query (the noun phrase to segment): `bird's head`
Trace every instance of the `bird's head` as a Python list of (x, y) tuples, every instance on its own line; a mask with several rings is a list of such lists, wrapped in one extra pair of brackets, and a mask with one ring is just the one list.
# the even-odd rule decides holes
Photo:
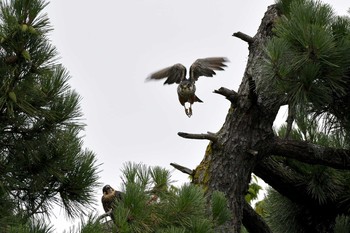
[(104, 194), (107, 194), (115, 190), (109, 185), (105, 185), (102, 190)]
[(194, 87), (194, 84), (188, 80), (186, 80), (182, 81), (179, 85), (179, 87), (182, 89), (180, 90), (187, 91), (193, 91)]

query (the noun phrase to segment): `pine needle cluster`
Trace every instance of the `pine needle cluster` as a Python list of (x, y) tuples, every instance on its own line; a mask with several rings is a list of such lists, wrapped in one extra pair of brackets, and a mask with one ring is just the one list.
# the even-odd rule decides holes
[[(280, 158), (274, 158), (286, 167), (289, 171), (294, 173), (299, 180), (299, 186), (305, 187), (308, 196), (318, 204), (309, 205), (295, 202), (282, 195), (272, 188), (268, 190), (267, 198), (257, 205), (259, 212), (266, 220), (273, 232), (283, 232), (292, 233), (307, 232), (315, 226), (321, 213), (329, 204), (338, 202), (345, 203), (350, 203), (349, 195), (350, 185), (350, 173), (347, 171), (339, 170), (320, 165), (312, 165), (300, 162), (292, 159)], [(344, 134), (340, 129), (328, 130), (322, 125), (312, 116), (307, 116), (296, 114), (296, 123), (290, 135), (290, 139), (306, 141), (319, 145), (337, 148), (349, 148), (349, 144), (344, 139)], [(334, 232), (344, 232), (343, 229), (349, 229), (349, 216), (342, 213), (349, 213), (350, 209), (350, 205), (346, 210), (339, 210), (341, 214), (336, 215)], [(284, 137), (286, 130), (285, 124), (277, 132), (278, 137)]]
[(13, 225), (30, 223), (38, 215), (50, 216), (53, 204), (58, 204), (66, 210), (66, 214), (71, 217), (81, 216), (93, 203), (94, 186), (98, 185), (98, 172), (94, 153), (83, 148), (80, 132), (85, 128), (81, 121), (80, 96), (69, 86), (68, 81), (70, 77), (67, 71), (57, 60), (57, 51), (48, 38), (48, 33), (52, 30), (47, 15), (42, 12), (47, 4), (42, 0), (9, 0), (0, 2), (0, 205), (0, 232)]
[(149, 167), (142, 164), (126, 163), (123, 169), (123, 181), (122, 190), (124, 194), (122, 201), (116, 203), (114, 214), (116, 221), (116, 227), (119, 232), (147, 233), (148, 232), (204, 232), (214, 232), (214, 228), (224, 223), (230, 219), (230, 214), (225, 196), (219, 192), (214, 192), (209, 202), (210, 212), (207, 207), (208, 201), (202, 188), (191, 184), (185, 184), (178, 188), (174, 187), (171, 180), (171, 175), (169, 171), (160, 167)]
[(319, 2), (321, 1), (303, 0), (278, 0), (277, 4), (281, 15), (276, 22), (273, 31), (275, 36), (266, 44), (266, 56), (263, 62), (264, 70), (266, 77), (262, 82), (260, 88), (267, 89), (267, 93), (280, 96), (281, 103), (290, 105), (298, 108), (298, 110), (311, 109), (316, 112), (328, 112), (337, 116), (344, 124), (348, 124), (347, 110), (345, 115), (344, 109), (349, 109), (349, 98), (350, 69), (350, 18), (346, 16), (336, 16), (330, 5)]

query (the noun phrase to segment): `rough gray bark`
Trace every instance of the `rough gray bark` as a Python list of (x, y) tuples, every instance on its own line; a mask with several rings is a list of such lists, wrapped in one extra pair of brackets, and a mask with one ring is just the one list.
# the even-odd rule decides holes
[(332, 197), (322, 205), (310, 195), (305, 184), (303, 186), (304, 177), (291, 169), (278, 158), (282, 157), (294, 159), (310, 164), (314, 164), (328, 166), (333, 168), (350, 170), (350, 151), (338, 149), (322, 147), (306, 142), (301, 142), (277, 138), (273, 132), (272, 126), (282, 101), (276, 101), (282, 97), (268, 95), (269, 90), (256, 87), (264, 80), (264, 75), (261, 61), (264, 56), (264, 45), (273, 35), (272, 30), (274, 23), (279, 16), (276, 5), (271, 5), (268, 9), (255, 36), (251, 37), (240, 32), (234, 33), (236, 37), (249, 44), (249, 55), (245, 72), (240, 86), (237, 92), (223, 87), (213, 92), (225, 96), (231, 103), (226, 119), (220, 131), (216, 133), (201, 134), (179, 133), (181, 137), (193, 139), (205, 139), (210, 141), (203, 159), (196, 169), (191, 172), (193, 183), (204, 185), (210, 197), (212, 191), (217, 190), (225, 192), (233, 216), (230, 222), (215, 232), (227, 232), (240, 233), (242, 222), (250, 232), (271, 232), (269, 228), (253, 209), (248, 207), (245, 199), (250, 181), (253, 172), (279, 192), (298, 204), (305, 206), (305, 232), (331, 232), (337, 215), (345, 213), (350, 205), (349, 192), (346, 190), (336, 197)]
[[(223, 232), (240, 232), (243, 215), (243, 209), (246, 204), (244, 198), (247, 192), (253, 170), (257, 163), (263, 158), (268, 155), (271, 149), (268, 145), (272, 145), (274, 136), (272, 128), (273, 122), (280, 106), (267, 104), (263, 93), (259, 93), (256, 88), (256, 84), (259, 80), (264, 78), (260, 62), (263, 57), (263, 47), (272, 34), (271, 30), (273, 23), (277, 16), (277, 10), (275, 6), (270, 6), (267, 11), (262, 21), (257, 33), (249, 42), (249, 56), (245, 72), (239, 89), (237, 93), (224, 88), (218, 89), (215, 93), (221, 94), (227, 97), (232, 103), (224, 124), (220, 131), (216, 135), (216, 140), (209, 144), (205, 158), (197, 168), (194, 180), (195, 183), (204, 184), (208, 189), (209, 193), (214, 190), (219, 190), (225, 193), (228, 199), (233, 216), (232, 221), (219, 231)], [(258, 232), (269, 232), (269, 228), (267, 230)]]

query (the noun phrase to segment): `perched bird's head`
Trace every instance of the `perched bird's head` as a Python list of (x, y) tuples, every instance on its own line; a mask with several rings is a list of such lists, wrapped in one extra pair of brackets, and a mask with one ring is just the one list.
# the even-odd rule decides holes
[(103, 192), (103, 194), (107, 194), (115, 190), (109, 185), (105, 185), (102, 190)]

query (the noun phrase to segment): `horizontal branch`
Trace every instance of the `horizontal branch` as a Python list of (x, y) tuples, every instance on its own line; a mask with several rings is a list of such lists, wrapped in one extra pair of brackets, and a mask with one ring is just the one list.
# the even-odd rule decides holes
[(182, 132), (178, 132), (178, 135), (181, 137), (189, 139), (195, 139), (204, 140), (202, 139), (213, 141), (211, 142), (216, 142), (218, 140), (217, 136), (213, 133), (208, 132), (207, 134), (191, 134)]
[(175, 163), (170, 163), (170, 165), (174, 167), (176, 169), (184, 173), (192, 176), (194, 174), (194, 170), (188, 168)]
[[(321, 208), (328, 211), (334, 211), (340, 215), (348, 211), (349, 202), (344, 202), (343, 196), (348, 194), (346, 191), (340, 191), (343, 193), (339, 193), (340, 190), (336, 189), (338, 193), (337, 193), (336, 197), (330, 193), (328, 193), (324, 203), (320, 203), (319, 199), (310, 193), (310, 188), (308, 184), (309, 178), (295, 169), (286, 162), (280, 161), (276, 158), (272, 157), (267, 157), (259, 162), (252, 172), (259, 177), (281, 194), (294, 202), (313, 208)], [(337, 187), (338, 181), (330, 179), (328, 185), (330, 187)]]
[(232, 90), (222, 87), (217, 90), (214, 90), (214, 93), (222, 95), (226, 97), (226, 99), (228, 99), (232, 104), (236, 105), (238, 101), (239, 96), (238, 93)]
[(244, 33), (240, 32), (236, 32), (235, 34), (234, 32), (232, 36), (236, 37), (248, 43), (249, 44), (253, 43), (254, 41), (253, 37), (250, 36)]
[(304, 141), (288, 140), (276, 138), (274, 145), (271, 152), (273, 155), (286, 157), (310, 164), (315, 164), (328, 166), (333, 168), (340, 169), (350, 170), (350, 150), (342, 149), (338, 149), (329, 147), (325, 147)]

